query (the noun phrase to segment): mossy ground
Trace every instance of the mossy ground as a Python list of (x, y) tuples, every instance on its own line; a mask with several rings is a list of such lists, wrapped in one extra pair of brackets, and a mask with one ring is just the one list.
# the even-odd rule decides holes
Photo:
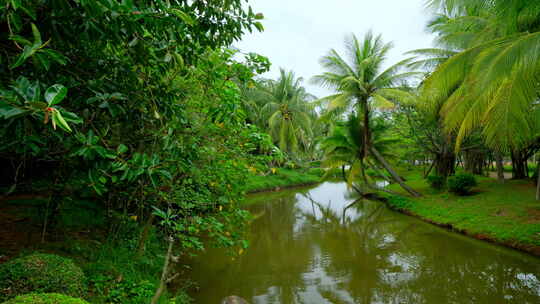
[(62, 294), (52, 293), (45, 293), (41, 294), (31, 294), (19, 296), (4, 303), (5, 304), (87, 304), (89, 303), (81, 299), (75, 298), (70, 297)]
[(0, 300), (6, 300), (12, 297), (25, 294), (32, 292), (61, 292), (67, 295), (78, 297), (82, 297), (86, 295), (86, 279), (82, 270), (71, 260), (57, 255), (49, 254), (35, 253), (10, 260), (6, 263), (0, 265)]
[(432, 190), (419, 173), (413, 171), (403, 173), (407, 178), (407, 184), (424, 195), (419, 198), (411, 198), (395, 183), (388, 188), (404, 196), (388, 196), (388, 203), (392, 207), (420, 217), (428, 221), (448, 226), (479, 238), (483, 238), (539, 254), (537, 246), (540, 246), (540, 202), (535, 200), (535, 184), (528, 180), (506, 180), (503, 184), (495, 179), (486, 177), (478, 177), (478, 186), (474, 187), (472, 193), (466, 196), (459, 196), (443, 191)]

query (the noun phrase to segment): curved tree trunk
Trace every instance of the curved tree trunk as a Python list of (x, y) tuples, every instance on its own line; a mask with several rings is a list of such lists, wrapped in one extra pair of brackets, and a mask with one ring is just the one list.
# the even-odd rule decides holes
[(378, 162), (380, 162), (387, 171), (398, 184), (405, 190), (410, 194), (416, 197), (420, 197), (422, 195), (407, 185), (405, 183), (401, 177), (396, 173), (390, 165), (378, 151), (373, 147), (371, 147), (370, 150), (371, 154), (376, 158)]
[(392, 168), (386, 161), (382, 155), (373, 147), (371, 143), (370, 124), (369, 119), (370, 111), (367, 98), (360, 98), (360, 102), (362, 107), (363, 115), (363, 125), (364, 123), (363, 132), (363, 152), (362, 159), (366, 157), (371, 153), (375, 158), (388, 172), (397, 183), (410, 194), (416, 197), (420, 197), (421, 195), (413, 189), (406, 185), (403, 180)]

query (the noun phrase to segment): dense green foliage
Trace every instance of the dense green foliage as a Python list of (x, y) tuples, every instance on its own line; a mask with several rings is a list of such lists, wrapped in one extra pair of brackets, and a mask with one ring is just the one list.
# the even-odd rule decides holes
[[(68, 208), (72, 201), (64, 195), (92, 199), (109, 213), (105, 222), (112, 228), (122, 224), (123, 219), (133, 216), (143, 225), (155, 212), (162, 235), (173, 236), (178, 249), (203, 249), (202, 237), (219, 246), (247, 246), (241, 241), (242, 227), (248, 215), (237, 207), (243, 191), (242, 182), (247, 174), (246, 164), (254, 155), (242, 145), (253, 135), (246, 122), (240, 99), (240, 87), (248, 84), (255, 75), (268, 69), (268, 60), (255, 54), (248, 54), (237, 60), (228, 46), (246, 31), (262, 30), (262, 14), (256, 14), (239, 0), (204, 3), (199, 1), (51, 1), (4, 1), (0, 8), (0, 44), (4, 50), (0, 56), (0, 120), (3, 125), (0, 136), (0, 159), (7, 169), (1, 182), (10, 191), (38, 191), (24, 186), (45, 177), (55, 186), (44, 186), (48, 200), (44, 223), (50, 223), (50, 229), (58, 229), (57, 210)], [(146, 241), (141, 233), (141, 249)]]
[[(540, 161), (533, 166), (527, 162), (540, 150), (540, 4), (525, 0), (429, 0), (434, 17), (426, 27), (436, 35), (437, 47), (410, 51), (411, 57), (386, 68), (386, 60), (393, 45), (369, 30), (362, 38), (347, 36), (344, 54), (332, 49), (320, 61), (323, 71), (311, 81), (335, 92), (321, 99), (310, 94), (293, 71), (281, 69), (276, 80), (261, 77), (271, 68), (268, 58), (231, 48), (246, 32), (263, 31), (262, 16), (241, 0), (190, 1), (186, 0), (119, 1), (107, 0), (7, 0), (0, 2), (0, 167), (0, 188), (7, 194), (39, 194), (28, 204), (19, 204), (19, 209), (40, 232), (42, 244), (53, 237), (83, 230), (90, 235), (51, 248), (75, 257), (85, 273), (70, 261), (55, 255), (34, 254), (0, 265), (0, 299), (30, 292), (59, 292), (78, 297), (85, 295), (86, 274), (95, 303), (158, 303), (167, 294), (167, 284), (181, 276), (180, 257), (195, 255), (209, 247), (226, 247), (231, 252), (242, 252), (249, 246), (244, 234), (251, 215), (241, 208), (245, 193), (318, 183), (327, 177), (341, 177), (361, 195), (389, 192), (391, 206), (479, 233), (487, 232), (504, 241), (510, 240), (512, 233), (521, 241), (530, 243), (536, 225), (514, 225), (493, 219), (488, 214), (507, 207), (494, 196), (509, 197), (481, 178), (482, 200), (474, 207), (471, 192), (477, 177), (497, 167), (499, 181), (504, 181), (505, 162), (511, 159), (513, 179), (525, 179), (540, 169)], [(423, 169), (422, 174), (405, 181), (406, 169)], [(528, 201), (513, 211), (522, 215), (532, 208)], [(418, 196), (419, 204), (395, 194)], [(516, 192), (514, 181), (500, 187)], [(61, 296), (48, 294), (48, 303)], [(488, 228), (478, 223), (483, 219), (490, 223)], [(185, 301), (180, 289), (178, 302)], [(33, 295), (19, 301), (31, 301)]]
[(87, 304), (87, 302), (81, 299), (74, 298), (60, 294), (56, 293), (37, 293), (35, 294), (30, 294), (17, 297), (4, 303), (5, 304)]
[(54, 255), (37, 253), (14, 259), (4, 264), (0, 265), (0, 299), (5, 299), (32, 292), (61, 292), (64, 294), (77, 297), (83, 297), (86, 293), (86, 278), (82, 270), (69, 259)]

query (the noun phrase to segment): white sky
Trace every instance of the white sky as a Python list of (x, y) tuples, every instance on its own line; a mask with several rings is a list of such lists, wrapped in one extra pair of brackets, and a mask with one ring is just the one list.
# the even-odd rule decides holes
[(259, 33), (247, 34), (236, 46), (244, 52), (255, 52), (268, 57), (272, 64), (271, 71), (263, 76), (276, 79), (280, 67), (293, 70), (297, 76), (304, 77), (304, 85), (310, 93), (320, 97), (330, 94), (328, 90), (309, 84), (309, 79), (323, 71), (319, 64), (319, 58), (324, 56), (332, 47), (341, 52), (346, 34), (353, 33), (360, 37), (371, 28), (375, 34), (382, 34), (384, 42), (393, 41), (394, 47), (388, 56), (387, 67), (407, 57), (402, 54), (410, 50), (431, 47), (433, 37), (425, 31), (425, 26), (430, 17), (429, 13), (424, 7), (425, 0), (250, 0), (249, 4), (256, 13), (261, 12), (266, 18), (262, 21), (266, 31)]

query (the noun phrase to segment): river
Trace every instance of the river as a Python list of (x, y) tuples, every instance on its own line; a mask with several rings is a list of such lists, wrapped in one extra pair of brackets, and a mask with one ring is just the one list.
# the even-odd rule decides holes
[(234, 260), (221, 250), (211, 250), (200, 256), (192, 266), (192, 277), (199, 285), (198, 291), (192, 294), (197, 304), (217, 304), (227, 295), (238, 295), (253, 303), (304, 303), (308, 304), (331, 303), (540, 303), (540, 259), (517, 251), (469, 238), (423, 222), (415, 218), (392, 211), (379, 202), (365, 200), (356, 202), (344, 183), (325, 182), (318, 186), (249, 196), (247, 208), (257, 217), (252, 223), (249, 239), (251, 248)]

